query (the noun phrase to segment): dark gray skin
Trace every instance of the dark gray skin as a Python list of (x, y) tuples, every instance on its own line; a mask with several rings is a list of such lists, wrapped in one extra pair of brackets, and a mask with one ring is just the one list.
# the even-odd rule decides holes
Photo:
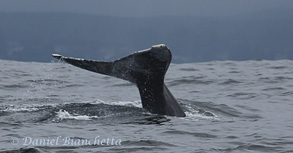
[(152, 48), (136, 52), (130, 55), (120, 59), (110, 62), (98, 61), (75, 58), (66, 57), (56, 54), (52, 54), (52, 56), (58, 59), (66, 62), (73, 65), (90, 71), (102, 74), (115, 77), (129, 81), (132, 83), (136, 84), (140, 93), (143, 108), (144, 108), (152, 113), (156, 114), (173, 116), (182, 117), (186, 116), (177, 101), (171, 93), (164, 83), (164, 80), (166, 72), (167, 71), (172, 58), (171, 52), (167, 46), (163, 45), (156, 45), (152, 47)]

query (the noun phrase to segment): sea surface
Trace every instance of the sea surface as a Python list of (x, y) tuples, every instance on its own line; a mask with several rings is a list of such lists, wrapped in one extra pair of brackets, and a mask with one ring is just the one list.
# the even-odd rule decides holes
[(49, 153), (54, 152), (62, 153), (69, 152), (83, 153), (102, 152), (172, 152), (176, 153), (183, 152), (198, 152), (202, 153), (219, 152), (248, 152), (252, 153), (261, 152), (286, 153), (293, 152), (293, 61), (287, 60), (269, 61), (263, 60), (234, 62), (236, 61), (216, 61), (200, 63), (176, 64), (171, 64), (165, 79), (165, 83), (179, 102), (188, 117), (176, 117), (155, 115), (148, 112), (142, 108), (138, 90), (135, 85), (125, 81), (91, 72), (60, 62), (45, 63), (23, 62), (0, 60), (0, 152), (45, 152)]

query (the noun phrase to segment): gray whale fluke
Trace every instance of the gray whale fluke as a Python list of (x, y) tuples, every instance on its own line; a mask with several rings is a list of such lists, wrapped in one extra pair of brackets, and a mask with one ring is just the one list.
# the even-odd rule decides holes
[(113, 61), (109, 62), (90, 60), (83, 59), (77, 58), (65, 57), (61, 55), (57, 54), (52, 54), (53, 57), (66, 62), (73, 65), (90, 71), (102, 74), (115, 77), (129, 81), (137, 86), (140, 94), (143, 108), (144, 108), (152, 113), (171, 116), (184, 117), (186, 116), (179, 104), (167, 87), (164, 82), (165, 75), (171, 62), (172, 56), (170, 49), (164, 44), (161, 44), (153, 46), (151, 48), (136, 52), (123, 58)]

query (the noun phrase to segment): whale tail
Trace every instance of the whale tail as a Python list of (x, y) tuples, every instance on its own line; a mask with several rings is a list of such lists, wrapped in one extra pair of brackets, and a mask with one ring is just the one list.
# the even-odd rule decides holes
[(113, 61), (109, 62), (101, 61), (89, 60), (77, 58), (66, 57), (56, 54), (52, 54), (53, 57), (66, 62), (75, 66), (94, 72), (126, 80), (136, 84), (139, 90), (142, 102), (143, 108), (144, 108), (153, 113), (158, 114), (184, 117), (185, 114), (174, 97), (164, 83), (164, 79), (170, 63), (172, 58), (171, 52), (167, 46), (163, 45), (156, 45), (152, 47), (152, 48), (136, 52), (130, 55), (120, 59)]

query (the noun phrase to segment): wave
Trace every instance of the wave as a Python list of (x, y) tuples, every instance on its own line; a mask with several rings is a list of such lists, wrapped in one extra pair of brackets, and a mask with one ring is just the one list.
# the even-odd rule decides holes
[[(41, 122), (45, 123), (54, 122), (77, 122), (82, 120), (85, 121), (95, 121), (92, 123), (96, 123), (105, 120), (105, 119), (119, 123), (147, 124), (159, 124), (170, 121), (173, 117), (166, 116), (160, 115), (152, 114), (142, 108), (140, 101), (126, 101), (108, 102), (100, 100), (96, 100), (91, 102), (87, 101), (79, 103), (51, 104), (27, 105), (29, 104), (15, 106), (15, 105), (2, 106), (0, 109), (0, 113), (2, 117), (2, 120), (10, 120), (16, 122), (32, 122), (36, 123)], [(194, 120), (205, 119), (213, 119), (217, 120), (219, 118), (215, 113), (194, 107), (193, 105), (184, 104), (182, 103), (183, 108), (187, 116), (188, 117), (182, 119)]]

